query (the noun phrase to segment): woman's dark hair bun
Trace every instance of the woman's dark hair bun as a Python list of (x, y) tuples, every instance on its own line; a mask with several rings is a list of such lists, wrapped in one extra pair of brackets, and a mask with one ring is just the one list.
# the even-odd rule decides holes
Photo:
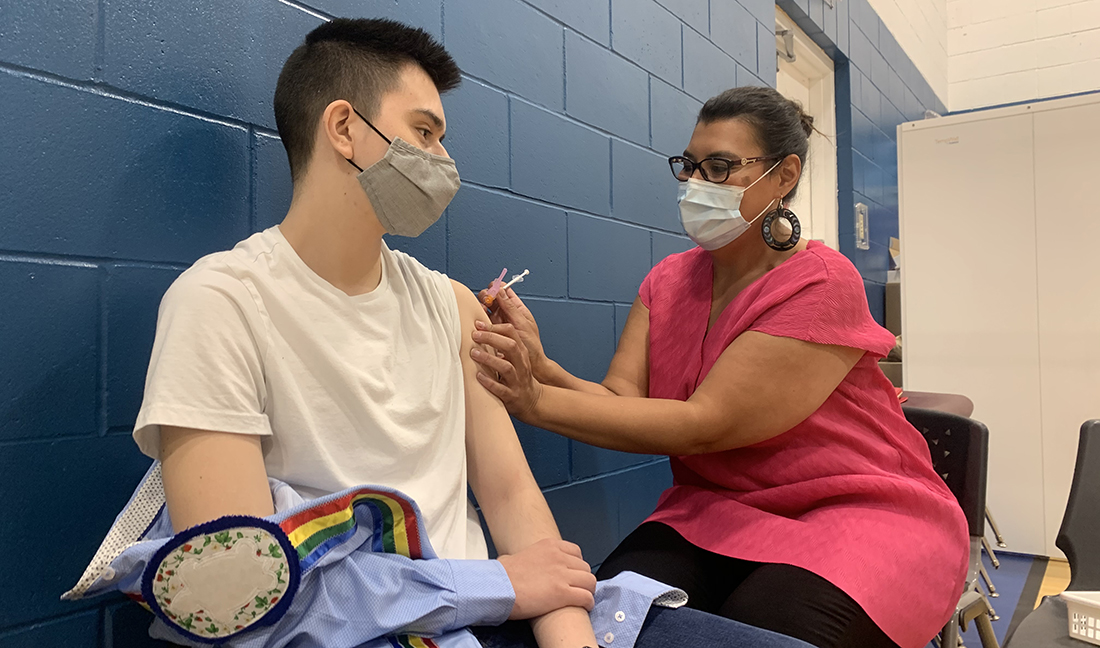
[(804, 111), (800, 104), (795, 103), (799, 108), (801, 126), (807, 137), (810, 137), (814, 131), (814, 117)]
[[(700, 110), (698, 121), (704, 124), (729, 119), (735, 119), (745, 122), (754, 132), (757, 140), (765, 155), (772, 156), (798, 155), (805, 169), (809, 145), (809, 138), (814, 129), (812, 116), (806, 113), (799, 103), (785, 97), (772, 87), (745, 86), (730, 89), (708, 100)], [(788, 193), (788, 198), (794, 197), (797, 185)]]

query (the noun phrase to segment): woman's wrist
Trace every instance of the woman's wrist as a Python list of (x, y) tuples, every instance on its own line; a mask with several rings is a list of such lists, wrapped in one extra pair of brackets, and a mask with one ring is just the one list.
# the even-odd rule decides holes
[(557, 363), (544, 355), (532, 364), (532, 376), (539, 382), (545, 385), (560, 385), (562, 376), (566, 371)]
[(534, 396), (526, 410), (515, 414), (516, 418), (529, 425), (538, 427), (542, 418), (543, 409), (542, 404), (545, 399), (545, 395), (548, 390), (547, 386), (536, 379), (532, 379), (532, 384)]

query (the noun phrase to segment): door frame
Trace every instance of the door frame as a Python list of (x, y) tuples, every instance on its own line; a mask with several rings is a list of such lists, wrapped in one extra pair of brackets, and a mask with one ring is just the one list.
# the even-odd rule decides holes
[[(783, 39), (776, 35), (777, 73), (785, 73), (809, 88), (810, 105), (805, 107), (815, 118), (814, 127), (820, 132), (812, 134), (811, 141), (815, 149), (808, 165), (811, 189), (810, 199), (814, 209), (814, 226), (811, 235), (835, 249), (839, 249), (839, 213), (837, 179), (837, 150), (834, 63), (830, 57), (807, 36), (783, 10), (776, 7), (776, 31), (787, 30), (793, 35), (794, 62), (788, 61), (778, 53), (785, 49)], [(823, 222), (817, 223), (818, 217), (823, 217)]]

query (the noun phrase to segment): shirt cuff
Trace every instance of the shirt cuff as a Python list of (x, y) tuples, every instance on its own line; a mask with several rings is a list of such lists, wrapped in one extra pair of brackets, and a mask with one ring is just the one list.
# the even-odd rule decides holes
[(515, 593), (505, 568), (497, 560), (448, 560), (453, 575), (457, 617), (453, 627), (458, 628), (469, 626), (495, 626), (507, 621), (515, 605)]
[(687, 593), (633, 572), (623, 572), (613, 578), (597, 584), (596, 603), (590, 617), (599, 645), (604, 648), (633, 648), (651, 607), (655, 606), (677, 608), (687, 603)]

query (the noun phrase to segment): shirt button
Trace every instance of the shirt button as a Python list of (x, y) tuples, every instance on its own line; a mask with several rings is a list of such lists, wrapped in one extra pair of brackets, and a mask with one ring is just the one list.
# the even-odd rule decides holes
[(613, 643), (613, 642), (615, 638), (614, 634), (610, 632), (609, 632), (605, 634), (604, 639), (605, 643), (609, 644)]
[(621, 622), (625, 621), (626, 616), (624, 612), (622, 611), (617, 611), (614, 617), (616, 621), (621, 623)]
[(110, 581), (114, 579), (116, 575), (115, 569), (108, 567), (103, 572), (102, 576), (105, 581)]

